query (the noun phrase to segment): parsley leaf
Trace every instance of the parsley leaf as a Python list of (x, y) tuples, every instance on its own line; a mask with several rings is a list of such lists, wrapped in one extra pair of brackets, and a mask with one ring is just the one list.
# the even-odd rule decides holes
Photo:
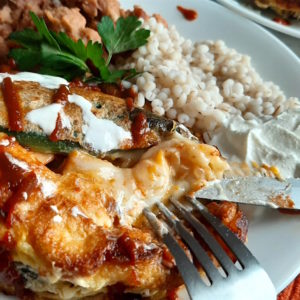
[(135, 49), (146, 44), (148, 39), (150, 35), (150, 31), (145, 29), (139, 29), (143, 23), (137, 19), (139, 18), (134, 16), (130, 16), (126, 18), (119, 18), (117, 22), (115, 28), (113, 22), (108, 16), (104, 16), (101, 21), (97, 26), (98, 31), (106, 48), (108, 52), (107, 66), (109, 64), (113, 54), (117, 54), (120, 53)]
[(105, 81), (105, 80), (108, 76), (110, 72), (108, 68), (105, 63), (105, 61), (103, 57), (103, 49), (101, 44), (96, 42), (97, 43), (92, 43), (90, 40), (87, 45), (87, 59), (90, 59), (93, 64), (99, 71), (102, 79)]
[(17, 62), (18, 68), (22, 71), (24, 71), (33, 70), (38, 63), (39, 65), (39, 63), (41, 59), (39, 50), (31, 49), (27, 49), (15, 48), (17, 49), (12, 49), (10, 52), (10, 56)]
[[(62, 76), (68, 80), (70, 80), (75, 77), (79, 77), (82, 76), (89, 70), (85, 62), (73, 55), (72, 54), (57, 50), (47, 44), (42, 44), (41, 48), (41, 52), (42, 58), (41, 57), (42, 65), (40, 68), (40, 73), (46, 74), (58, 76)], [(64, 73), (72, 68), (73, 73)], [(51, 69), (51, 74), (49, 73)]]
[[(141, 22), (135, 17), (121, 18), (118, 20), (115, 28), (112, 20), (108, 17), (103, 17), (102, 22), (98, 25), (98, 29), (103, 41), (103, 45), (97, 42), (89, 41), (86, 46), (81, 39), (75, 41), (63, 32), (56, 33), (48, 29), (44, 20), (36, 16), (33, 12), (29, 12), (37, 30), (27, 29), (18, 32), (14, 32), (10, 35), (10, 39), (19, 44), (20, 48), (12, 49), (9, 54), (16, 61), (17, 65), (21, 71), (36, 71), (40, 73), (63, 77), (68, 80), (80, 77), (88, 81), (113, 83), (125, 78), (131, 78), (138, 75), (135, 69), (129, 70), (110, 70), (109, 64), (113, 54), (115, 54), (135, 49), (147, 42), (150, 32), (144, 29), (137, 29), (141, 26)], [(108, 51), (108, 56), (107, 60), (103, 47)]]
[(11, 33), (10, 38), (11, 40), (16, 42), (26, 48), (34, 48), (38, 49), (40, 44), (42, 40), (42, 38), (39, 33), (31, 29), (24, 29), (26, 30)]
[(80, 39), (76, 42), (70, 38), (67, 34), (63, 32), (59, 32), (58, 34), (54, 32), (52, 32), (52, 34), (60, 46), (62, 50), (69, 51), (74, 55), (83, 60), (84, 62), (86, 59), (86, 48), (82, 40)]
[(46, 24), (44, 20), (39, 18), (32, 12), (30, 12), (30, 16), (36, 27), (41, 37), (48, 41), (49, 44), (54, 47), (58, 49), (60, 49), (60, 48), (57, 42), (51, 34), (48, 29)]

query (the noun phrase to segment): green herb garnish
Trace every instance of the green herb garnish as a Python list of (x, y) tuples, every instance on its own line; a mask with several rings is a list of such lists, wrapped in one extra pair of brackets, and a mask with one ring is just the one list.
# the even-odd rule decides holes
[(31, 17), (38, 32), (31, 29), (26, 29), (22, 31), (12, 33), (9, 38), (22, 47), (12, 49), (9, 54), (16, 62), (18, 68), (22, 71), (33, 71), (45, 74), (63, 77), (68, 80), (80, 77), (84, 78), (88, 81), (112, 83), (117, 82), (122, 79), (138, 75), (135, 69), (125, 70), (112, 70), (109, 66), (113, 55), (136, 49), (147, 43), (147, 40), (150, 35), (150, 31), (145, 29), (140, 28), (142, 23), (134, 16), (130, 16), (126, 18), (119, 18), (115, 27), (112, 20), (108, 17), (103, 17), (100, 23), (98, 23), (98, 32), (102, 39), (102, 44), (90, 41), (86, 46), (80, 38), (76, 43), (65, 32), (56, 33), (48, 29), (44, 20), (37, 17), (34, 13), (30, 12)]
[(141, 26), (141, 22), (134, 16), (130, 16), (126, 18), (119, 18), (116, 24), (116, 29), (112, 20), (108, 17), (104, 16), (100, 22), (97, 27), (99, 33), (106, 48), (108, 52), (108, 57), (106, 62), (107, 66), (109, 64), (113, 54), (116, 54), (136, 49), (143, 45), (147, 43), (147, 40), (150, 34), (149, 30), (142, 29), (136, 30)]

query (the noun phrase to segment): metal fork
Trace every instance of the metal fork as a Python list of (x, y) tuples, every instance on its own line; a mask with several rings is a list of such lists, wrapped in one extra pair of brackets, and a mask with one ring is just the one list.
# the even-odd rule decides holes
[[(237, 259), (237, 263), (234, 263), (210, 231), (208, 231), (205, 225), (201, 222), (192, 214), (191, 210), (186, 208), (183, 204), (174, 199), (169, 199), (180, 215), (203, 240), (219, 263), (220, 267), (216, 267), (206, 250), (202, 246), (185, 226), (180, 218), (164, 205), (158, 202), (157, 206), (167, 220), (170, 227), (165, 223), (159, 220), (153, 212), (146, 208), (144, 214), (156, 233), (161, 237), (163, 241), (169, 249), (175, 260), (178, 269), (185, 283), (188, 294), (192, 300), (259, 300), (271, 300), (276, 299), (276, 292), (271, 280), (255, 258), (247, 248), (219, 219), (212, 215), (204, 205), (199, 201), (193, 198), (187, 198), (193, 207), (219, 235)], [(203, 278), (197, 269), (178, 242), (171, 231), (175, 231), (192, 252), (204, 271), (207, 278)]]

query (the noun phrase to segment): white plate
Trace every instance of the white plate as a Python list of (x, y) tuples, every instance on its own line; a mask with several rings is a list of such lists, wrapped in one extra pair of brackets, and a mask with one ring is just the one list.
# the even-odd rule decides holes
[[(300, 59), (288, 48), (284, 44), (263, 28), (211, 1), (203, 0), (121, 0), (122, 5), (126, 8), (132, 8), (134, 2), (150, 13), (160, 13), (171, 24), (175, 24), (181, 34), (195, 41), (206, 39), (214, 40), (221, 39), (229, 46), (252, 57), (252, 63), (264, 79), (273, 81), (277, 84), (290, 96), (300, 96)], [(299, 253), (300, 245), (299, 233), (300, 229), (300, 216), (284, 215), (276, 211), (264, 208), (242, 207), (249, 219), (249, 225), (248, 246), (270, 276), (278, 292), (285, 288), (300, 272), (300, 257)], [(176, 9), (177, 4), (197, 10), (199, 16), (197, 20), (192, 22), (186, 21)]]
[[(256, 68), (265, 79), (271, 80), (280, 85), (288, 96), (300, 96), (300, 87), (299, 83), (300, 73), (300, 59), (288, 48), (272, 35), (257, 25), (231, 12), (219, 5), (207, 0), (133, 0), (120, 0), (124, 8), (132, 8), (133, 3), (140, 4), (148, 13), (161, 13), (170, 24), (175, 24), (180, 32), (186, 37), (196, 40), (211, 39), (211, 40), (222, 39), (231, 47), (235, 48), (240, 52), (250, 55)], [(283, 215), (270, 209), (249, 207), (241, 207), (247, 215), (250, 222), (248, 240), (248, 246), (269, 274), (278, 292), (282, 290), (300, 271), (300, 257), (299, 253), (300, 245), (299, 233), (300, 229), (300, 216)], [(195, 22), (185, 21), (176, 9), (176, 5), (197, 9), (199, 16)], [(11, 298), (0, 295), (0, 300)]]
[[(271, 80), (280, 86), (287, 96), (296, 96), (300, 97), (300, 86), (299, 82), (300, 74), (300, 58), (295, 55), (290, 49), (270, 33), (254, 23), (233, 13), (220, 5), (211, 1), (205, 0), (120, 0), (121, 3), (124, 8), (132, 8), (134, 3), (139, 5), (150, 13), (159, 13), (166, 18), (169, 23), (175, 24), (180, 33), (187, 37), (195, 41), (204, 40), (216, 40), (221, 39), (225, 41), (227, 45), (238, 50), (240, 52), (252, 56), (252, 63), (264, 79)], [(186, 21), (176, 9), (177, 4), (189, 8), (197, 9), (199, 15), (198, 20), (191, 22)]]
[(296, 20), (290, 19), (290, 25), (287, 26), (274, 21), (273, 18), (279, 16), (270, 10), (261, 10), (249, 4), (249, 0), (216, 0), (236, 12), (252, 20), (265, 26), (294, 37), (300, 38), (300, 21)]

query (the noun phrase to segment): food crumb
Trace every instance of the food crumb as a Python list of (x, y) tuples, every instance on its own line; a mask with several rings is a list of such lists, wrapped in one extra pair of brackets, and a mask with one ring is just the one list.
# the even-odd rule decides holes
[(191, 21), (193, 21), (197, 19), (198, 15), (197, 11), (196, 11), (192, 9), (188, 9), (181, 6), (177, 6), (177, 8), (186, 20)]

